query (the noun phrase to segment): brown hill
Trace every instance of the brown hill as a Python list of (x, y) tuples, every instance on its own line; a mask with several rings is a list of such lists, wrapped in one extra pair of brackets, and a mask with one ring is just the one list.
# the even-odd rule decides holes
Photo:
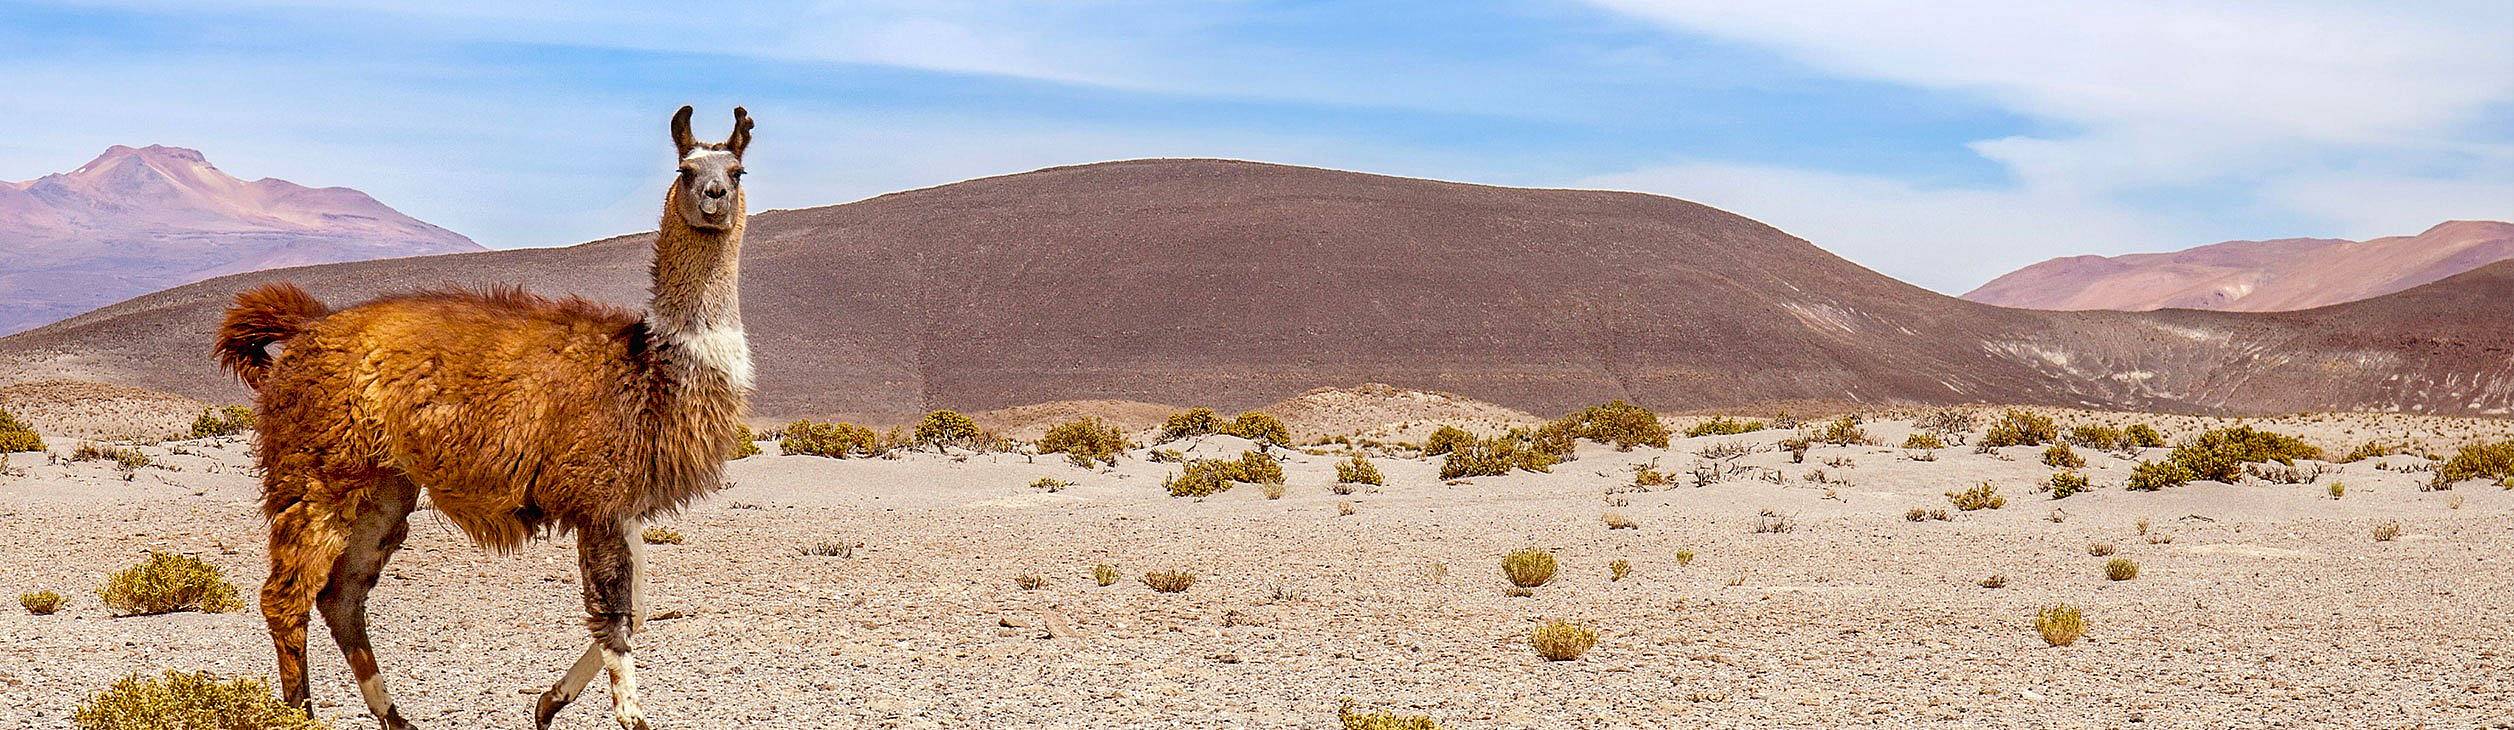
[(360, 192), (345, 188), (309, 188), (279, 179), (241, 180), (219, 170), (195, 150), (158, 146), (139, 148), (116, 145), (77, 170), (21, 182), (0, 182), (0, 334), (16, 332), (146, 292), (241, 271), (365, 259), (479, 251), (484, 249), (461, 235), (412, 219)]
[(2010, 307), (2062, 310), (2104, 309), (2130, 311), (2181, 308), (2239, 311), (2278, 311), (2304, 309), (2375, 297), (2426, 284), (2514, 256), (2514, 224), (2485, 221), (2449, 221), (2414, 236), (2396, 236), (2360, 242), (2329, 239), (2293, 239), (2225, 242), (2171, 253), (2070, 257), (2048, 260), (2002, 276), (1963, 296), (1968, 300)]
[[(745, 312), (761, 368), (756, 410), (767, 417), (834, 416), (894, 422), (935, 406), (974, 411), (1061, 400), (1101, 400), (1253, 408), (1319, 387), (1374, 383), (1455, 394), (1547, 416), (1616, 396), (1680, 411), (1800, 400), (1879, 404), (1983, 402), (2242, 412), (2394, 407), (2454, 412), (2505, 408), (2501, 359), (2482, 359), (2506, 316), (2466, 296), (2495, 279), (2441, 282), (2437, 313), (2378, 306), (2288, 315), (2064, 313), (2002, 309), (1945, 297), (1875, 274), (1762, 224), (1689, 202), (1630, 193), (1502, 188), (1233, 161), (1146, 160), (1050, 169), (883, 196), (847, 205), (756, 214), (745, 259)], [(641, 301), (648, 235), (632, 235), (565, 248), (351, 263), (235, 275), (152, 294), (0, 341), (0, 380), (84, 379), (147, 387), (217, 402), (244, 396), (206, 357), (208, 331), (231, 292), (268, 280), (293, 279), (334, 303), (431, 284), (509, 282), (629, 304)]]

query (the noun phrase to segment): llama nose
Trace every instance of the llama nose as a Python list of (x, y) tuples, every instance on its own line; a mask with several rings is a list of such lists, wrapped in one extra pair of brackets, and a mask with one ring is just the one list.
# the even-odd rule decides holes
[(709, 198), (722, 198), (727, 195), (728, 191), (725, 187), (711, 185), (704, 190), (704, 195)]

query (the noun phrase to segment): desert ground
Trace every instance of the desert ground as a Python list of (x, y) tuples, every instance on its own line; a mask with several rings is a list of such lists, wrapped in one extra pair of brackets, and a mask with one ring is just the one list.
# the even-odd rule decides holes
[[(686, 540), (650, 549), (656, 619), (637, 641), (645, 710), (660, 728), (919, 727), (1313, 728), (1334, 725), (1339, 703), (1433, 717), (1449, 728), (1866, 727), (2506, 727), (2514, 707), (2513, 494), (2486, 482), (2424, 492), (2431, 460), (2399, 455), (2332, 465), (2315, 484), (2197, 483), (2150, 493), (2122, 489), (2135, 453), (2082, 450), (2095, 490), (2056, 500), (2034, 490), (2051, 472), (2038, 447), (1902, 449), (1909, 414), (1878, 414), (1864, 425), (1878, 446), (1815, 446), (1801, 464), (1773, 446), (1788, 430), (1693, 438), (1625, 451), (1589, 442), (1550, 472), (1442, 481), (1436, 459), (1375, 450), (1387, 486), (1333, 494), (1338, 452), (1282, 450), (1289, 485), (1278, 500), (1247, 484), (1208, 498), (1170, 498), (1146, 447), (1095, 471), (1050, 455), (953, 452), (842, 460), (768, 452), (732, 463), (728, 489), (664, 523)], [(247, 439), (229, 438), (141, 445), (154, 464), (123, 475), (110, 463), (17, 454), (0, 482), (0, 589), (70, 595), (60, 615), (0, 611), (0, 727), (63, 727), (78, 700), (126, 673), (178, 669), (268, 676), (271, 650), (256, 612), (113, 618), (95, 595), (106, 574), (162, 550), (203, 557), (250, 592), (265, 561)], [(502, 556), (478, 551), (434, 513), (423, 511), (371, 603), (377, 650), (403, 713), (425, 728), (526, 727), (532, 700), (584, 646), (573, 544), (562, 538)], [(2505, 421), (2344, 414), (2251, 421), (2343, 452), (2370, 437), (2417, 439), (2437, 449), (2514, 432)], [(339, 655), (317, 629), (312, 652), (320, 713), (341, 728), (372, 728)], [(1529, 630), (1553, 617), (1595, 628), (1601, 641), (1576, 661), (1544, 661), (1528, 645)], [(1498, 561), (1524, 546), (1554, 551), (1562, 574), (1527, 597), (1507, 597)], [(2038, 606), (2064, 602), (2084, 609), (2085, 638), (2049, 647), (2032, 625)], [(2064, 411), (2061, 423), (2151, 421), (2177, 439), (2217, 420)], [(2004, 509), (1953, 511), (1946, 493), (1989, 481), (2008, 499)], [(558, 726), (611, 728), (599, 681)], [(1163, 445), (1196, 456), (1236, 456), (1250, 442), (1212, 435)], [(1198, 575), (1185, 593), (1155, 593), (1133, 577), (1174, 568)], [(2135, 580), (2108, 581), (2096, 542), (2140, 564)], [(1635, 468), (1652, 464), (1677, 476), (1674, 485), (1634, 488)], [(1103, 588), (1089, 574), (1103, 562), (1128, 577)], [(1766, 511), (1795, 523), (1789, 532), (1757, 532)], [(1913, 507), (1950, 510), (1952, 520), (1907, 521)], [(1724, 478), (1699, 486), (1688, 471), (1716, 464)], [(848, 545), (846, 556), (805, 555), (805, 546)], [(1042, 476), (1075, 483), (1055, 492), (1032, 485)], [(2388, 521), (2401, 526), (2397, 540), (2372, 537)], [(1638, 525), (1609, 529), (1609, 511)]]

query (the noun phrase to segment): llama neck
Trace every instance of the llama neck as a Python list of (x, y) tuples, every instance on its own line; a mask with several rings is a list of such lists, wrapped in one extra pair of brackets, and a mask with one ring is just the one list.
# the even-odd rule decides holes
[(739, 307), (739, 262), (744, 216), (737, 214), (731, 227), (721, 231), (698, 230), (688, 226), (672, 211), (669, 203), (659, 232), (653, 269), (652, 298), (648, 318), (650, 331), (665, 347), (661, 350), (663, 359), (693, 375), (719, 374), (735, 393), (748, 391), (753, 383), (752, 363)]

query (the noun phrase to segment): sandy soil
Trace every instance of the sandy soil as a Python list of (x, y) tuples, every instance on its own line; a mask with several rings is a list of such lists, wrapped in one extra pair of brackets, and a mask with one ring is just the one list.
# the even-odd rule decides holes
[[(2121, 491), (2130, 461), (2085, 450), (2098, 491), (2055, 501), (2031, 488), (2050, 473), (2031, 448), (1938, 450), (1928, 463), (1892, 447), (1818, 447), (1802, 465), (1771, 449), (1775, 430), (1621, 453), (1591, 444), (1555, 471), (1441, 483), (1432, 460), (1379, 458), (1390, 486), (1344, 497), (1329, 492), (1335, 455), (1290, 455), (1288, 495), (1272, 502), (1248, 485), (1205, 500), (1166, 498), (1157, 485), (1173, 466), (1134, 459), (1095, 473), (1050, 457), (912, 455), (892, 461), (766, 455), (733, 464), (734, 486), (670, 523), (689, 541), (652, 549), (657, 620), (638, 643), (646, 711), (662, 728), (1045, 727), (1317, 728), (1332, 722), (1338, 700), (1434, 716), (1451, 728), (1656, 727), (2502, 727), (2514, 702), (2511, 493), (2481, 483), (2424, 493), (2416, 457), (2337, 465), (2322, 485), (2198, 484), (2154, 494)], [(162, 463), (123, 479), (101, 462), (51, 465), (22, 453), (0, 485), (0, 590), (60, 590), (73, 601), (56, 617), (0, 611), (0, 727), (61, 727), (78, 699), (126, 672), (173, 668), (267, 675), (271, 660), (259, 616), (249, 613), (110, 618), (92, 588), (152, 548), (201, 555), (250, 588), (262, 574), (261, 530), (242, 443), (187, 442), (146, 447)], [(543, 542), (509, 557), (484, 554), (425, 511), (372, 603), (378, 650), (402, 709), (425, 728), (526, 727), (530, 700), (583, 645), (572, 545)], [(1737, 464), (1783, 474), (1778, 485), (1754, 478), (1626, 492), (1636, 464), (1687, 471), (1703, 448), (1723, 441), (1764, 445)], [(2294, 426), (2328, 444), (2360, 441), (2377, 428), (2430, 428), (2439, 446), (2504, 426), (2490, 421), (2383, 422), (2343, 418)], [(346, 728), (371, 728), (338, 654), (317, 635), (315, 684), (324, 714)], [(1527, 647), (1526, 632), (1549, 616), (1577, 620), (1602, 632), (1599, 646), (1578, 661), (1544, 662)], [(1530, 598), (1505, 597), (1498, 559), (1526, 545), (1555, 550), (1564, 572)], [(2076, 646), (2048, 648), (2029, 625), (2036, 606), (2063, 601), (2084, 607), (2090, 630)], [(1988, 480), (2010, 498), (2007, 508), (1908, 523), (1907, 508), (1948, 506), (1943, 493)], [(2135, 581), (2107, 582), (2088, 543), (2108, 542), (2144, 569)], [(1177, 567), (1201, 576), (1190, 592), (1156, 595), (1130, 576)], [(562, 728), (611, 728), (598, 688), (560, 720)], [(798, 547), (833, 539), (857, 546), (851, 557), (803, 557)], [(1754, 534), (1761, 509), (1795, 517), (1795, 532)], [(1087, 578), (1104, 561), (1131, 578), (1106, 589)], [(2371, 529), (2389, 519), (2405, 527), (2399, 540), (2375, 542)], [(1079, 482), (1053, 494), (1027, 486), (1040, 475)], [(1905, 425), (1871, 423), (1878, 440), (1900, 444)], [(1217, 437), (1195, 451), (1234, 454), (1242, 442)], [(1608, 509), (1638, 520), (1638, 529), (1608, 530)], [(1609, 582), (1607, 563), (1628, 558), (1631, 577)], [(1029, 572), (1049, 578), (1040, 591), (1015, 586)]]

